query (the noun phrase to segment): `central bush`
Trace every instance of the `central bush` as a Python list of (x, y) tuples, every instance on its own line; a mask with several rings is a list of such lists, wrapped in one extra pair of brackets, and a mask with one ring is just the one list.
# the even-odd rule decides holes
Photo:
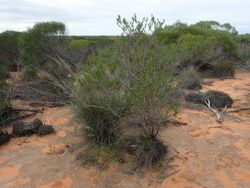
[[(179, 83), (177, 79), (170, 74), (171, 64), (168, 60), (168, 54), (164, 52), (166, 49), (164, 45), (159, 43), (154, 35), (150, 34), (161, 28), (162, 23), (153, 18), (149, 21), (145, 19), (139, 22), (135, 16), (133, 19), (134, 24), (130, 24), (125, 20), (118, 19), (118, 24), (123, 30), (126, 35), (116, 40), (113, 45), (99, 51), (97, 55), (91, 56), (86, 64), (82, 67), (82, 71), (78, 76), (75, 83), (74, 97), (74, 108), (77, 114), (86, 124), (86, 136), (90, 142), (99, 145), (106, 145), (113, 146), (122, 143), (123, 138), (130, 133), (137, 135), (137, 138), (143, 138), (147, 140), (147, 143), (156, 143), (157, 137), (161, 126), (163, 125), (168, 114), (169, 107), (173, 101), (170, 97), (172, 92), (178, 87)], [(160, 157), (155, 155), (154, 151), (163, 148), (156, 144), (148, 144), (147, 147), (140, 147), (141, 142), (130, 142), (135, 144), (137, 148), (144, 151), (137, 151), (137, 157), (141, 152), (145, 157), (141, 160), (148, 160), (150, 157), (149, 163), (155, 163)], [(134, 160), (141, 164), (148, 164), (145, 166), (152, 166), (147, 162)], [(146, 156), (147, 151), (153, 156)], [(165, 153), (164, 151), (156, 153)]]

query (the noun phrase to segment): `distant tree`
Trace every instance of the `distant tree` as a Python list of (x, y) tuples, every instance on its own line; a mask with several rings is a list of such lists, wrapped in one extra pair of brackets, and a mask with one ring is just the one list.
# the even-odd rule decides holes
[(3, 73), (7, 73), (9, 71), (15, 71), (17, 68), (17, 64), (19, 63), (20, 57), (19, 44), (18, 46), (19, 38), (21, 33), (20, 32), (10, 31), (7, 31), (0, 33), (0, 68), (1, 76)]
[(215, 21), (201, 21), (193, 25), (199, 27), (203, 29), (207, 29), (220, 30), (225, 31), (232, 34), (236, 34), (238, 33), (235, 27), (234, 28), (231, 24), (227, 23), (221, 24), (219, 22)]
[(24, 65), (35, 66), (40, 66), (44, 64), (45, 64), (48, 59), (48, 55), (49, 56), (53, 54), (59, 53), (63, 46), (62, 44), (66, 41), (65, 40), (64, 36), (66, 31), (66, 28), (64, 24), (59, 22), (42, 22), (36, 24), (31, 28), (22, 34), (20, 43), (21, 49), (21, 53), (22, 61)]

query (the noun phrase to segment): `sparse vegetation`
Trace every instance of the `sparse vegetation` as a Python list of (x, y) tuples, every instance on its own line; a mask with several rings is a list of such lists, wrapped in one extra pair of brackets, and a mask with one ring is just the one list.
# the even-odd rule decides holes
[(233, 63), (230, 62), (226, 60), (221, 60), (223, 61), (219, 61), (212, 66), (210, 73), (212, 77), (225, 78), (232, 78), (234, 75), (235, 68)]
[(183, 88), (188, 89), (201, 89), (202, 87), (202, 79), (199, 73), (192, 67), (190, 67), (190, 68), (182, 72), (181, 75), (183, 82)]
[[(75, 113), (85, 125), (85, 135), (90, 146), (83, 157), (86, 163), (94, 163), (104, 167), (104, 162), (100, 162), (101, 157), (103, 161), (118, 160), (124, 161), (124, 155), (129, 153), (133, 158), (135, 168), (144, 167), (149, 168), (156, 165), (158, 161), (163, 160), (167, 152), (167, 148), (158, 137), (163, 125), (167, 124), (168, 120), (178, 113), (179, 103), (179, 98), (177, 94), (179, 90), (191, 92), (185, 97), (187, 101), (205, 105), (205, 100), (210, 100), (212, 107), (223, 108), (226, 104), (229, 108), (234, 101), (224, 93), (212, 91), (204, 94), (199, 92), (189, 91), (202, 88), (202, 76), (208, 74), (212, 77), (221, 78), (232, 78), (237, 66), (248, 68), (249, 55), (247, 50), (250, 42), (248, 35), (239, 35), (234, 27), (227, 23), (223, 24), (213, 21), (203, 21), (190, 25), (178, 22), (172, 25), (165, 25), (165, 23), (153, 17), (140, 20), (135, 15), (131, 21), (117, 17), (117, 23), (123, 32), (122, 36), (111, 37), (101, 36), (96, 37), (66, 36), (66, 28), (63, 23), (55, 22), (44, 22), (36, 24), (25, 32), (21, 33), (8, 31), (0, 34), (0, 78), (1, 82), (0, 105), (0, 112), (9, 108), (8, 98), (18, 98), (43, 104), (65, 105), (72, 104)], [(42, 135), (55, 132), (52, 126), (29, 126), (22, 124), (14, 124), (14, 133), (18, 136), (36, 133)], [(8, 71), (22, 70), (22, 82), (7, 89), (4, 79), (8, 78)], [(23, 131), (20, 127), (26, 128), (28, 132)]]
[(173, 25), (167, 26), (162, 30), (155, 33), (159, 41), (164, 43), (168, 47), (165, 51), (171, 51), (169, 57), (174, 65), (173, 74), (179, 74), (183, 70), (191, 66), (196, 68), (199, 71), (206, 71), (208, 66), (222, 59), (233, 59), (237, 57), (236, 52), (236, 46), (234, 42), (232, 34), (227, 32), (228, 31), (213, 29), (212, 25), (206, 29), (198, 24), (191, 25), (189, 26), (185, 24), (181, 23), (177, 23)]
[[(127, 126), (132, 123), (139, 131), (139, 136), (144, 138), (145, 141), (150, 143), (149, 149), (140, 146), (142, 142), (138, 142), (138, 150), (137, 155), (141, 155), (139, 150), (143, 149), (142, 154), (144, 157), (138, 162), (147, 166), (153, 165), (157, 160), (154, 155), (156, 150), (163, 148), (159, 147), (153, 147), (159, 145), (157, 136), (167, 114), (163, 114), (161, 111), (163, 107), (167, 107), (170, 103), (169, 98), (170, 93), (178, 86), (178, 80), (169, 74), (165, 74), (170, 70), (170, 65), (164, 62), (165, 58), (163, 53), (164, 45), (159, 44), (154, 36), (147, 35), (146, 30), (151, 23), (154, 30), (158, 29), (162, 24), (153, 18), (149, 22), (146, 20), (140, 21), (133, 17), (134, 26), (125, 24), (128, 21), (119, 17), (117, 22), (128, 35), (115, 42), (111, 47), (101, 50), (97, 55), (93, 55), (89, 60), (78, 77), (75, 86), (75, 94), (74, 101), (76, 112), (86, 123), (87, 128), (86, 133), (87, 137), (94, 138), (95, 144), (103, 144), (114, 145), (119, 138), (116, 137), (124, 134), (121, 130), (121, 121), (129, 120)], [(147, 153), (151, 155), (152, 159), (148, 159)], [(158, 144), (153, 144), (157, 141)]]

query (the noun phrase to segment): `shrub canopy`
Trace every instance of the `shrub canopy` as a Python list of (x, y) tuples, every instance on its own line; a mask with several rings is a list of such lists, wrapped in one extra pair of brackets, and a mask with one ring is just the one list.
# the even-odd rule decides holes
[(58, 53), (58, 50), (62, 47), (64, 42), (64, 38), (63, 37), (66, 31), (66, 28), (64, 24), (59, 22), (42, 22), (36, 24), (31, 28), (22, 34), (20, 44), (22, 61), (24, 65), (35, 66), (41, 65), (45, 64), (48, 59), (48, 57), (47, 56), (54, 53)]
[(3, 75), (10, 71), (14, 71), (17, 70), (17, 65), (19, 61), (20, 57), (19, 46), (19, 38), (21, 33), (13, 31), (7, 31), (0, 33), (0, 77), (6, 77)]
[[(114, 42), (114, 44), (99, 51), (97, 55), (92, 55), (82, 69), (82, 71), (78, 76), (75, 85), (74, 102), (76, 111), (80, 118), (86, 121), (89, 130), (100, 129), (92, 132), (100, 132), (101, 126), (109, 127), (109, 130), (119, 129), (121, 119), (134, 119), (139, 117), (140, 121), (134, 120), (137, 127), (141, 127), (141, 134), (147, 137), (156, 137), (164, 115), (161, 112), (163, 107), (167, 108), (171, 104), (170, 95), (178, 85), (178, 79), (170, 74), (171, 66), (169, 62), (169, 55), (166, 51), (166, 46), (158, 42), (154, 35), (149, 35), (143, 30), (139, 29), (132, 32), (133, 28), (125, 24), (126, 30), (129, 34), (122, 37)], [(153, 23), (149, 22), (157, 28), (158, 22)], [(139, 22), (136, 24), (149, 24)]]
[[(178, 23), (168, 26), (161, 30), (154, 33), (159, 41), (169, 47), (172, 52), (172, 61), (175, 66), (174, 73), (178, 73), (189, 66), (193, 66), (201, 70), (203, 67), (216, 61), (219, 59), (233, 59), (237, 58), (236, 47), (235, 40), (234, 42), (233, 28), (229, 29), (230, 28), (228, 25), (228, 29), (225, 29), (226, 26), (218, 24), (207, 22), (200, 22), (191, 26), (186, 25), (188, 24)], [(217, 25), (217, 27), (214, 26)]]

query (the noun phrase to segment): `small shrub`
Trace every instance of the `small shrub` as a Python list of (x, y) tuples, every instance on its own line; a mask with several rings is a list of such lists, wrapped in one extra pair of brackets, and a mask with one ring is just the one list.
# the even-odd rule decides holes
[(100, 145), (110, 145), (114, 144), (117, 139), (119, 135), (119, 127), (117, 126), (122, 110), (124, 109), (123, 104), (124, 103), (121, 97), (118, 96), (118, 93), (112, 92), (102, 88), (106, 86), (104, 85), (107, 80), (103, 79), (99, 80), (100, 78), (96, 77), (95, 80), (92, 76), (96, 75), (89, 75), (88, 70), (86, 70), (80, 76), (75, 84), (75, 89), (73, 101), (74, 101), (74, 109), (79, 119), (86, 123), (86, 128), (85, 132), (86, 136), (90, 143)]
[(118, 131), (116, 126), (115, 126), (117, 119), (113, 114), (102, 109), (94, 108), (89, 108), (88, 114), (87, 112), (84, 117), (87, 119), (86, 126), (86, 135), (89, 141), (92, 143), (99, 145), (109, 145), (114, 144), (117, 139), (118, 135)]
[(185, 100), (188, 102), (192, 103), (205, 105), (205, 101), (208, 100), (210, 100), (211, 106), (214, 108), (224, 108), (225, 106), (230, 107), (231, 107), (233, 103), (233, 99), (226, 93), (223, 92), (210, 90), (211, 91), (205, 92), (207, 93), (197, 92), (193, 92), (189, 93), (185, 96)]
[(234, 76), (235, 69), (234, 64), (229, 62), (225, 60), (224, 61), (220, 61), (213, 65), (211, 70), (210, 73), (211, 76), (219, 78), (230, 78)]
[[(153, 165), (165, 154), (163, 145), (158, 140), (157, 136), (161, 128), (169, 114), (171, 101), (170, 100), (170, 95), (175, 89), (179, 87), (179, 79), (169, 74), (171, 67), (165, 45), (158, 42), (154, 35), (147, 34), (159, 29), (163, 24), (152, 17), (150, 21), (146, 19), (139, 21), (136, 16), (132, 18), (133, 24), (124, 19), (118, 18), (118, 24), (126, 35), (114, 41), (113, 45), (111, 45), (91, 56), (88, 61), (83, 67), (83, 71), (79, 74), (74, 85), (75, 86), (73, 94), (75, 112), (81, 120), (86, 123), (86, 136), (90, 141), (98, 146), (107, 146), (111, 147), (115, 145), (120, 149), (123, 147), (119, 144), (120, 138), (126, 134), (122, 128), (122, 124), (128, 127), (132, 127), (138, 130), (139, 135), (143, 135), (148, 144), (149, 149), (138, 150), (137, 155), (143, 158), (141, 161), (136, 160), (139, 166), (149, 166)], [(163, 114), (162, 108), (166, 109)], [(124, 120), (131, 120), (130, 123)], [(138, 146), (143, 143), (139, 142)]]
[(200, 92), (190, 92), (192, 93), (187, 93), (189, 94), (185, 95), (185, 98), (186, 102), (190, 103), (199, 104), (205, 105), (205, 101), (204, 94)]
[(212, 107), (219, 108), (224, 108), (225, 106), (230, 107), (231, 107), (233, 103), (233, 99), (226, 93), (218, 91), (214, 91), (213, 90), (206, 92), (204, 96), (205, 101), (206, 100), (210, 100), (211, 104)]
[(13, 71), (17, 71), (18, 67), (18, 66), (20, 63), (20, 55), (19, 40), (21, 33), (13, 31), (6, 31), (1, 33), (0, 34), (0, 77), (4, 78), (6, 77), (8, 72)]
[(59, 22), (39, 22), (41, 23), (36, 23), (33, 27), (28, 29), (26, 32), (22, 33), (20, 40), (21, 57), (23, 65), (39, 68), (45, 64), (50, 60), (49, 56), (52, 56), (56, 54), (57, 56), (62, 54), (65, 53), (64, 48), (66, 43), (65, 38), (63, 38), (64, 35), (66, 31), (66, 28), (64, 24)]
[(192, 89), (190, 90), (197, 89), (201, 89), (202, 87), (202, 79), (199, 73), (192, 67), (190, 67), (190, 68), (182, 72), (181, 75), (183, 83), (182, 82), (183, 88), (188, 89)]

